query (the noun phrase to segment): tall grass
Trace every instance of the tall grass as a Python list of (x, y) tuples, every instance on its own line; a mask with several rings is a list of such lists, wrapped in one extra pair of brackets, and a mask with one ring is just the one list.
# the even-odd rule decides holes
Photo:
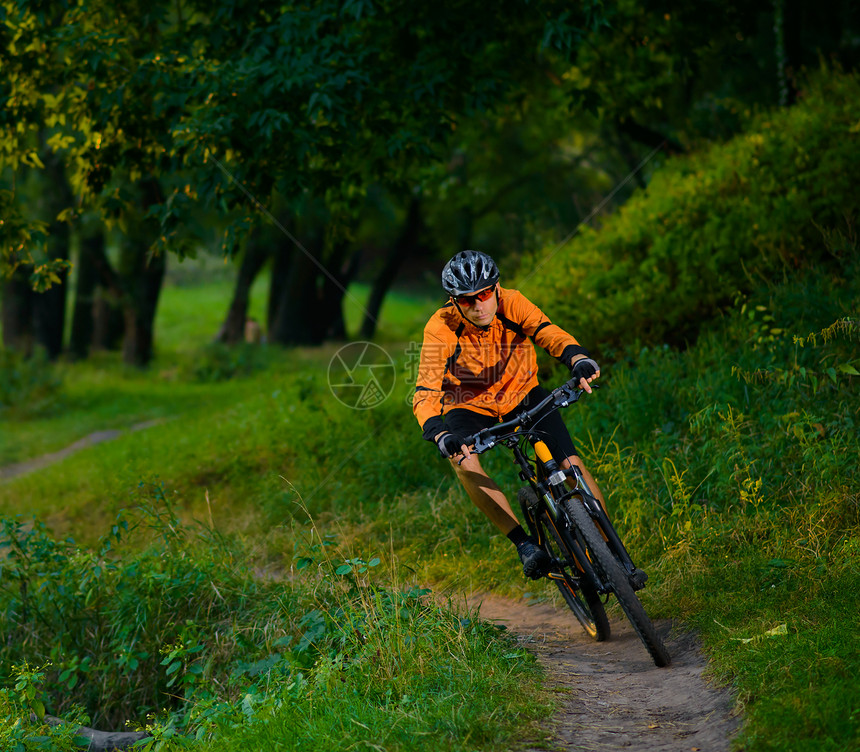
[[(62, 464), (0, 485), (0, 512), (35, 512), (60, 533), (54, 536), (23, 519), (12, 519), (5, 538), (26, 541), (31, 562), (3, 559), (4, 632), (13, 624), (21, 645), (49, 645), (66, 612), (88, 635), (25, 666), (6, 653), (0, 711), (15, 719), (37, 701), (75, 716), (73, 707), (55, 704), (67, 694), (75, 654), (79, 698), (90, 673), (81, 671), (84, 647), (100, 650), (87, 664), (106, 666), (104, 685), (94, 681), (87, 714), (114, 689), (147, 714), (158, 744), (179, 745), (195, 737), (203, 748), (276, 748), (287, 737), (295, 749), (338, 748), (361, 742), (399, 748), (479, 749), (508, 744), (519, 721), (547, 711), (533, 693), (539, 679), (534, 662), (501, 635), (421, 592), (427, 583), (454, 593), (474, 585), (525, 594), (511, 547), (470, 504), (430, 445), (422, 441), (409, 408), (409, 353), (390, 345), (398, 372), (392, 396), (371, 411), (350, 410), (333, 396), (325, 374), (334, 349), (268, 354), (258, 367), (210, 382), (181, 367), (158, 370), (150, 384), (120, 370), (81, 370), (78, 405), (74, 373), (64, 382), (71, 413), (85, 414), (88, 377), (92, 382), (91, 407), (128, 404), (128, 415), (162, 415), (173, 419), (68, 457)], [(766, 286), (737, 304), (683, 353), (661, 347), (618, 352), (604, 368), (605, 387), (565, 415), (592, 470), (607, 493), (611, 512), (638, 564), (652, 574), (642, 596), (652, 616), (672, 616), (700, 633), (711, 660), (710, 676), (732, 686), (746, 721), (738, 746), (750, 750), (852, 749), (860, 733), (855, 677), (860, 669), (856, 613), (860, 547), (856, 458), (858, 453), (857, 350), (860, 297), (856, 261), (836, 275), (820, 271)], [(129, 655), (117, 624), (138, 624), (123, 608), (155, 609), (157, 597), (174, 606), (171, 619), (145, 614), (152, 628), (145, 661), (136, 657), (155, 695), (137, 698), (115, 657)], [(173, 509), (173, 517), (150, 513), (138, 530), (155, 532), (101, 551), (120, 510), (142, 505), (140, 481), (150, 502)], [(503, 451), (484, 455), (491, 474), (512, 490), (518, 481)], [(21, 582), (27, 582), (30, 614), (46, 614), (36, 625), (22, 618)], [(62, 429), (64, 416), (45, 416), (43, 427)], [(181, 540), (163, 537), (172, 528), (185, 530)], [(538, 598), (552, 591), (528, 585)]]
[(732, 686), (747, 720), (736, 746), (745, 750), (855, 750), (860, 736), (860, 694), (851, 678), (860, 672), (860, 626), (856, 620), (860, 565), (860, 497), (857, 464), (860, 448), (857, 390), (860, 290), (855, 262), (837, 275), (810, 274), (781, 285), (764, 288), (736, 308), (684, 353), (660, 349), (642, 351), (611, 372), (608, 389), (588, 406), (597, 475), (613, 490), (609, 500), (632, 548), (644, 555), (656, 572), (648, 593), (654, 610), (679, 616), (699, 632), (712, 659), (711, 676)]
[[(20, 719), (31, 709), (39, 719), (47, 712), (104, 727), (145, 726), (153, 735), (146, 749), (338, 749), (363, 742), (393, 750), (432, 749), (487, 749), (509, 739), (511, 727), (539, 717), (548, 707), (539, 696), (539, 671), (533, 658), (514, 642), (467, 613), (459, 615), (424, 589), (401, 579), (394, 559), (381, 566), (379, 557), (336, 554), (332, 537), (311, 525), (297, 531), (292, 572), (264, 571), (248, 546), (205, 525), (184, 526), (160, 488), (143, 488), (139, 506), (114, 524), (96, 551), (52, 538), (42, 526), (29, 527), (6, 519), (0, 544), (6, 548), (0, 604), (7, 639), (0, 650), (1, 672), (18, 677), (14, 687), (0, 688), (0, 730), (9, 740), (58, 735), (54, 749), (69, 749), (67, 729), (51, 733), (38, 719), (30, 725)], [(147, 539), (139, 548), (123, 552), (125, 537), (137, 534)]]
[[(514, 729), (547, 712), (547, 700), (539, 698), (540, 672), (533, 658), (502, 634), (423, 588), (411, 560), (405, 567), (391, 545), (385, 515), (404, 503), (405, 493), (436, 474), (415, 450), (422, 441), (402, 442), (411, 430), (403, 346), (389, 347), (400, 368), (393, 398), (376, 410), (360, 413), (336, 401), (325, 374), (335, 346), (321, 352), (267, 350), (257, 367), (212, 378), (211, 351), (205, 374), (164, 351), (148, 378), (105, 361), (67, 368), (60, 410), (16, 421), (71, 436), (72, 416), (90, 414), (88, 426), (120, 425), (144, 418), (164, 418), (152, 427), (86, 448), (55, 465), (0, 485), (0, 509), (5, 513), (0, 599), (6, 641), (0, 653), (0, 722), (10, 746), (43, 737), (55, 749), (73, 748), (66, 729), (16, 723), (31, 710), (116, 729), (128, 720), (151, 729), (155, 747), (248, 748), (316, 749), (342, 748), (363, 741), (393, 749), (482, 749), (508, 742)], [(18, 433), (20, 457), (43, 447), (34, 433)]]

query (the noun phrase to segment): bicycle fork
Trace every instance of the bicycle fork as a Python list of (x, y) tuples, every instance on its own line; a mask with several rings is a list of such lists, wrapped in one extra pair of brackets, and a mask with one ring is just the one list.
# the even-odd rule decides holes
[[(533, 444), (537, 457), (544, 466), (548, 475), (547, 480), (554, 488), (560, 501), (575, 494), (580, 496), (589, 515), (593, 519), (612, 552), (621, 564), (628, 576), (633, 574), (635, 567), (627, 550), (599, 501), (591, 492), (580, 469), (573, 463), (570, 468), (561, 468), (551, 454), (546, 444), (540, 440)], [(569, 490), (565, 482), (568, 477), (573, 477), (575, 486), (574, 490)], [(551, 507), (554, 517), (558, 518), (554, 500)]]
[(571, 494), (578, 494), (581, 498), (588, 514), (594, 520), (606, 541), (609, 548), (622, 565), (627, 575), (634, 573), (635, 567), (627, 550), (614, 528), (600, 502), (591, 492), (579, 468), (574, 465), (564, 471), (569, 476), (574, 477), (577, 491), (572, 491)]

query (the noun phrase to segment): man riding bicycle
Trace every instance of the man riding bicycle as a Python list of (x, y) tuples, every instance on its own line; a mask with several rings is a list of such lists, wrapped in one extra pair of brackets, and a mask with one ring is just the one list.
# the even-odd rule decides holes
[[(526, 575), (534, 580), (546, 574), (550, 561), (548, 554), (531, 540), (515, 516), (504, 493), (485, 472), (478, 459), (465, 444), (465, 438), (538, 403), (548, 392), (538, 384), (536, 354), (532, 341), (568, 367), (581, 388), (590, 393), (592, 382), (601, 375), (599, 367), (575, 338), (551, 322), (542, 311), (518, 291), (501, 287), (498, 266), (488, 254), (466, 249), (449, 260), (442, 271), (442, 286), (450, 300), (434, 313), (425, 327), (413, 408), (426, 440), (436, 442), (441, 455), (449, 460), (470, 499), (516, 547)], [(605, 508), (603, 495), (579, 456), (558, 411), (551, 411), (536, 423), (552, 453), (566, 469), (575, 464), (582, 472), (587, 485)], [(645, 573), (636, 570), (644, 584)]]

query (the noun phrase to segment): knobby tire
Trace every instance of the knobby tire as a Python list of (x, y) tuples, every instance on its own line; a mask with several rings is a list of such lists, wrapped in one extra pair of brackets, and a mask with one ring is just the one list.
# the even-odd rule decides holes
[(583, 537), (593, 564), (602, 574), (611, 587), (623, 610), (657, 667), (667, 667), (671, 660), (670, 656), (650, 619), (628, 580), (620, 564), (612, 554), (594, 522), (580, 499), (575, 496), (564, 503), (566, 512)]
[[(599, 642), (610, 638), (610, 624), (599, 594), (589, 583), (581, 582), (577, 588), (565, 567), (561, 568), (563, 579), (549, 578), (555, 583), (568, 606), (587, 634)], [(546, 513), (542, 513), (537, 521), (529, 510), (536, 500), (534, 492), (531, 488), (521, 488), (518, 495), (522, 510), (532, 534), (536, 535), (549, 555), (556, 561), (564, 561), (573, 562), (576, 558), (570, 549), (570, 545), (565, 539), (566, 531), (559, 533)]]

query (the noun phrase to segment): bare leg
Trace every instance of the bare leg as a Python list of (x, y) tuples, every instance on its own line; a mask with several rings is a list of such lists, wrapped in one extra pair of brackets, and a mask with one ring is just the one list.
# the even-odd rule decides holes
[(463, 460), (462, 465), (452, 458), (451, 462), (457, 476), (471, 500), (489, 519), (501, 533), (506, 535), (520, 524), (513, 512), (505, 495), (493, 480), (489, 478), (481, 466), (477, 456), (473, 454)]

